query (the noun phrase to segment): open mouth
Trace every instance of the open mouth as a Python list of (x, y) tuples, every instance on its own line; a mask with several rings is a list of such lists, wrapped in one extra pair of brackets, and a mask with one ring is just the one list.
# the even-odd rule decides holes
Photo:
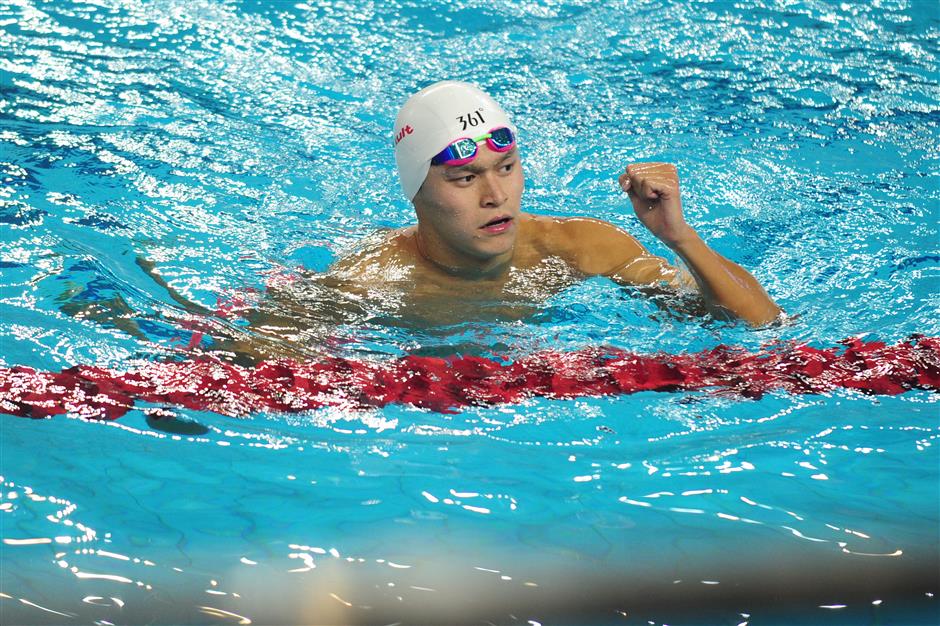
[(502, 216), (504, 217), (499, 217), (492, 220), (483, 225), (481, 228), (488, 229), (497, 229), (501, 227), (506, 226), (511, 222), (512, 218), (508, 216)]

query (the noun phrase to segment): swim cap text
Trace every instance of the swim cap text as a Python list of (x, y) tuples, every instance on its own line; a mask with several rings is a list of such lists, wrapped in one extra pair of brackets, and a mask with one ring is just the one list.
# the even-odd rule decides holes
[(395, 145), (397, 145), (405, 136), (413, 133), (413, 128), (409, 125), (404, 126), (398, 133), (395, 140)]
[(467, 131), (468, 126), (475, 127), (480, 124), (485, 123), (485, 121), (482, 115), (482, 110), (478, 109), (477, 111), (468, 113), (467, 115), (461, 115), (456, 120), (462, 124), (462, 131)]

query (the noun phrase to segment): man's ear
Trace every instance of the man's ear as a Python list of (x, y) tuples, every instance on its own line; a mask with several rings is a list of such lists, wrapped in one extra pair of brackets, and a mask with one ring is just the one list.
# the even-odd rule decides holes
[(422, 183), (412, 200), (412, 204), (416, 213), (420, 219), (426, 206), (426, 201), (424, 197), (425, 193), (426, 182), (427, 178)]
[(425, 192), (425, 188), (427, 183), (427, 179), (431, 173), (430, 167), (428, 173), (424, 180), (418, 189), (412, 201), (413, 205), (420, 197), (422, 197)]
[(417, 218), (420, 224), (427, 212), (426, 208), (426, 204), (420, 196), (420, 191), (412, 201), (412, 204)]

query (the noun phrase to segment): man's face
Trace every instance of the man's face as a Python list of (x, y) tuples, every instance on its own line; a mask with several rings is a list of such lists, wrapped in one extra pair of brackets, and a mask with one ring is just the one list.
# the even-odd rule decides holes
[(499, 265), (510, 259), (517, 234), (521, 199), (524, 183), (518, 148), (502, 153), (493, 151), (483, 142), (478, 147), (477, 157), (467, 165), (453, 167), (445, 165), (431, 167), (426, 179), (414, 199), (424, 253), (439, 263), (453, 267), (472, 269), (485, 269)]

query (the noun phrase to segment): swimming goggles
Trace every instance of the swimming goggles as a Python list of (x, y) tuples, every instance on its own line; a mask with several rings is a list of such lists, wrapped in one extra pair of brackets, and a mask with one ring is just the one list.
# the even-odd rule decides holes
[(461, 166), (470, 163), (476, 157), (479, 143), (485, 140), (489, 149), (495, 152), (506, 152), (512, 149), (515, 144), (515, 139), (511, 130), (505, 126), (490, 130), (487, 134), (474, 138), (466, 137), (458, 139), (449, 145), (431, 159), (431, 165)]

